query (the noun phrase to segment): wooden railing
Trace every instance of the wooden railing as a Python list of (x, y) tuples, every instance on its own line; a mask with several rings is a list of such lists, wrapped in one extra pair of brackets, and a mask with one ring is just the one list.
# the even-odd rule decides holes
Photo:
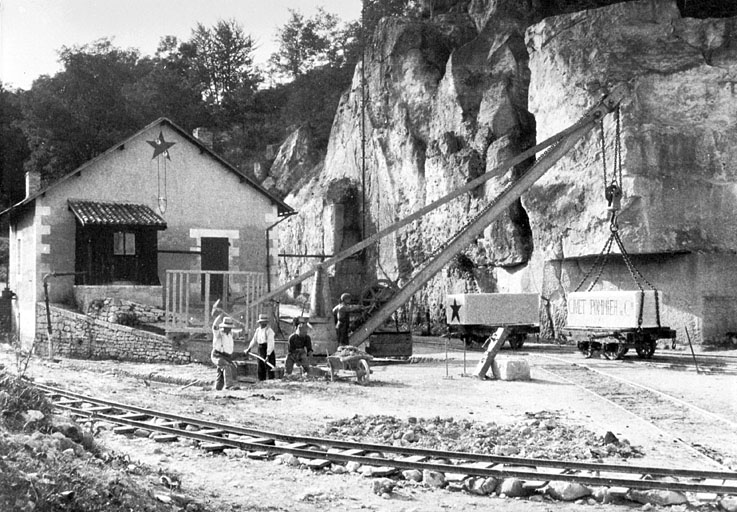
[(209, 332), (213, 319), (211, 313), (212, 306), (219, 298), (221, 302), (220, 307), (234, 318), (244, 329), (252, 330), (263, 304), (247, 307), (256, 298), (266, 293), (266, 274), (259, 272), (166, 270), (166, 277), (164, 301), (166, 316), (166, 332)]

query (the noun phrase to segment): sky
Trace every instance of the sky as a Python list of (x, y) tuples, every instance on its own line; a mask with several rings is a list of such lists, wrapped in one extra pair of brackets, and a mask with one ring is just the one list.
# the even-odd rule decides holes
[(307, 16), (312, 16), (320, 5), (329, 13), (337, 14), (343, 21), (357, 20), (360, 16), (361, 0), (0, 0), (0, 79), (7, 88), (29, 89), (34, 79), (43, 74), (52, 75), (61, 70), (58, 60), (58, 51), (61, 47), (87, 44), (102, 38), (110, 38), (115, 46), (123, 48), (136, 48), (144, 55), (153, 55), (162, 36), (173, 35), (182, 40), (187, 40), (198, 21), (209, 28), (222, 19), (234, 19), (242, 25), (245, 33), (252, 36), (258, 49), (254, 52), (256, 64), (263, 64), (276, 49), (274, 40), (276, 32), (289, 18), (289, 9), (296, 10)]

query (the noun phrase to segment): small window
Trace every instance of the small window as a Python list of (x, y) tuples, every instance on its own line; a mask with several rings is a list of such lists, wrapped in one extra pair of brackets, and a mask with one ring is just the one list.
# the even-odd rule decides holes
[(114, 232), (114, 255), (118, 256), (127, 255), (136, 255), (135, 246), (135, 233), (125, 232)]

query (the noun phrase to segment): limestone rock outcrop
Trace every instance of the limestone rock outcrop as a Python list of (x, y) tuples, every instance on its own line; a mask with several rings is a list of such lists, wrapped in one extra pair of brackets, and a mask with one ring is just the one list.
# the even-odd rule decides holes
[(271, 166), (267, 177), (261, 181), (265, 188), (281, 197), (285, 196), (290, 192), (299, 188), (300, 184), (319, 172), (321, 156), (312, 141), (312, 136), (308, 127), (299, 127), (290, 134), (280, 146)]
[[(300, 214), (284, 222), (278, 245), (283, 252), (331, 255), (413, 213), (483, 173), (498, 174), (481, 187), (428, 214), (332, 270), (333, 294), (358, 291), (373, 280), (385, 278), (402, 283), (533, 162), (529, 161), (501, 174), (494, 169), (502, 162), (575, 122), (611, 85), (628, 85), (620, 116), (623, 206), (619, 220), (621, 237), (648, 284), (664, 291), (663, 317), (674, 329), (688, 325), (697, 341), (716, 339), (726, 331), (737, 331), (737, 320), (729, 313), (737, 307), (737, 283), (723, 275), (737, 275), (737, 236), (730, 223), (737, 210), (737, 151), (728, 142), (735, 139), (737, 48), (731, 41), (737, 29), (737, 12), (675, 0), (597, 1), (520, 2), (516, 0), (460, 0), (456, 2), (426, 2), (425, 19), (383, 19), (338, 107), (322, 170), (285, 198)], [(566, 294), (576, 287), (611, 232), (604, 198), (603, 157), (611, 180), (615, 158), (616, 116), (604, 119), (604, 152), (597, 130), (587, 136), (480, 237), (415, 295), (415, 302), (439, 319), (446, 294), (471, 291), (536, 292), (542, 295), (541, 319), (545, 335), (556, 335), (565, 324)], [(599, 288), (634, 288), (627, 267), (618, 258), (600, 276)], [(314, 260), (282, 260), (280, 270), (284, 282), (313, 265)]]

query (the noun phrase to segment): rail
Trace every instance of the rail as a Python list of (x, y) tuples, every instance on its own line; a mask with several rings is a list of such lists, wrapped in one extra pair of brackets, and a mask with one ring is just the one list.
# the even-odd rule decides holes
[(215, 453), (232, 447), (267, 457), (276, 454), (290, 454), (313, 461), (318, 468), (320, 464), (355, 462), (374, 467), (405, 469), (430, 470), (469, 477), (514, 477), (540, 483), (541, 487), (550, 481), (567, 481), (592, 486), (609, 486), (640, 490), (663, 489), (686, 492), (709, 493), (714, 500), (718, 495), (737, 495), (737, 473), (729, 471), (699, 470), (542, 459), (501, 456), (477, 453), (437, 450), (284, 434), (203, 420), (108, 401), (37, 383), (33, 384), (46, 394), (56, 408), (63, 409), (81, 420), (103, 421), (119, 425), (114, 431), (120, 434), (131, 434), (138, 430), (149, 431), (156, 442), (171, 442), (186, 438), (198, 441), (201, 449)]

